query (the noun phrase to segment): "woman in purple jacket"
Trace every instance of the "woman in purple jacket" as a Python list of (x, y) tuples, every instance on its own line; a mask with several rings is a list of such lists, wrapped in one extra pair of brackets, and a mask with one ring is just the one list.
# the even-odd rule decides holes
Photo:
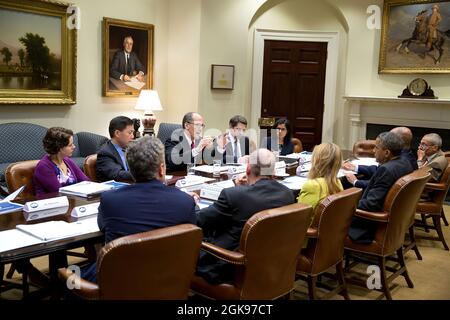
[(73, 133), (71, 130), (59, 127), (49, 128), (43, 140), (43, 145), (45, 150), (48, 154), (41, 159), (37, 165), (33, 178), (33, 183), (37, 197), (50, 193), (55, 193), (59, 191), (59, 188), (65, 186), (88, 180), (89, 179), (70, 158), (75, 148), (73, 141)]

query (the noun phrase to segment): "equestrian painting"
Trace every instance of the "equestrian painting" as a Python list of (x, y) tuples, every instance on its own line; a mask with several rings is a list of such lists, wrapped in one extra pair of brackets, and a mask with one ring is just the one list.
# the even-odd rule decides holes
[(380, 73), (446, 73), (450, 72), (450, 1), (431, 2), (423, 1), (419, 3), (398, 4), (398, 1), (394, 4), (390, 1), (386, 1), (384, 14), (379, 69)]

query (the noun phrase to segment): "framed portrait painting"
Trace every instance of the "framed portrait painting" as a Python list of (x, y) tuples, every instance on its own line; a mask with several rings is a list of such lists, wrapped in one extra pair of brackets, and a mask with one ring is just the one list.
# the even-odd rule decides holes
[(379, 73), (450, 73), (450, 1), (406, 0), (385, 0), (383, 12), (382, 37), (380, 50)]
[(69, 5), (61, 2), (34, 0), (0, 0), (0, 104), (76, 104), (76, 28), (70, 24), (70, 19), (73, 18)]
[(150, 24), (107, 18), (103, 18), (103, 96), (138, 96), (140, 91), (144, 89), (152, 89), (153, 85), (153, 48), (154, 26)]

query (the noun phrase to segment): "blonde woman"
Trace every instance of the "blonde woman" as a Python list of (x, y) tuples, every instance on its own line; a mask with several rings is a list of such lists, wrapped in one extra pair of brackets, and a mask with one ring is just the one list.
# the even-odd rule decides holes
[[(315, 208), (320, 201), (329, 195), (337, 193), (343, 190), (342, 184), (337, 177), (337, 175), (342, 163), (342, 154), (340, 148), (336, 145), (332, 143), (322, 143), (314, 148), (312, 156), (312, 166), (309, 172), (307, 181), (302, 187), (298, 200), (299, 203), (308, 204)], [(310, 222), (313, 221), (314, 216), (312, 216)]]

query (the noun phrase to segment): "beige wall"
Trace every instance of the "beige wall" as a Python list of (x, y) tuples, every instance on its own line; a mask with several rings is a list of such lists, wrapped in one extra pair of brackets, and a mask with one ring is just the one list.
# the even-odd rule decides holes
[[(366, 23), (367, 15), (366, 8), (372, 4), (382, 5), (382, 0), (267, 0), (131, 0), (127, 1), (107, 0), (73, 0), (81, 8), (82, 18), (78, 39), (77, 103), (73, 106), (0, 106), (0, 122), (21, 121), (31, 122), (47, 126), (60, 125), (79, 131), (83, 130), (106, 134), (109, 120), (116, 115), (123, 114), (134, 117), (141, 115), (133, 110), (136, 99), (105, 98), (101, 96), (102, 71), (101, 22), (103, 17), (109, 17), (155, 24), (155, 35), (154, 84), (160, 95), (164, 110), (157, 113), (158, 121), (178, 122), (187, 110), (197, 110), (205, 116), (208, 127), (226, 128), (229, 117), (239, 113), (251, 118), (251, 106), (253, 43), (254, 28), (299, 31), (311, 30), (324, 31), (338, 31), (340, 35), (340, 53), (336, 99), (334, 141), (345, 146), (352, 144), (348, 139), (348, 105), (341, 97), (345, 95), (386, 96), (397, 96), (409, 81), (418, 75), (379, 75), (377, 71), (381, 30), (367, 30)], [(234, 91), (210, 90), (210, 64), (232, 64), (236, 67)], [(430, 84), (440, 98), (450, 98), (449, 75), (422, 75)]]

